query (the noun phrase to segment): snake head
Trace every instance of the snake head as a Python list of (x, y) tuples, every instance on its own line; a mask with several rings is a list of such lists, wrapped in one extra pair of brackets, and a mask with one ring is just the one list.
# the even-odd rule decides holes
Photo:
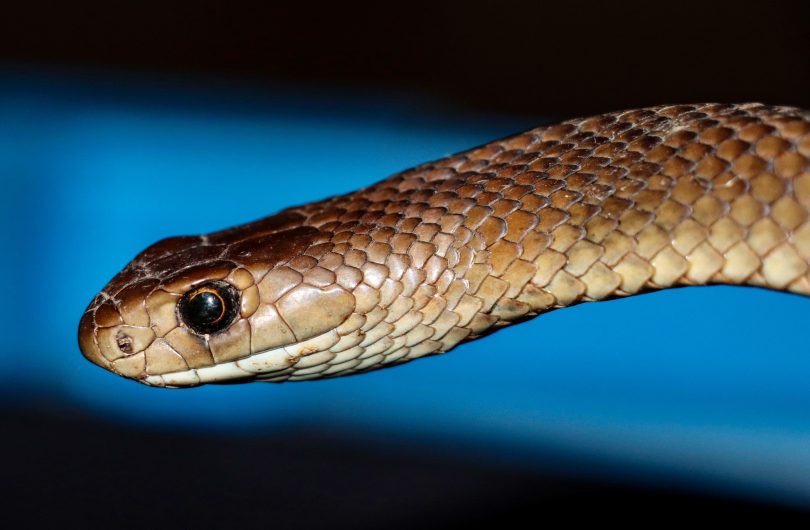
[(283, 213), (256, 222), (204, 236), (173, 237), (158, 242), (142, 252), (105, 287), (89, 305), (79, 324), (79, 346), (86, 359), (119, 375), (153, 386), (186, 387), (212, 382), (282, 378), (301, 358), (327, 349), (339, 340), (336, 330), (355, 310), (355, 300), (345, 284), (338, 283), (335, 273), (324, 266), (318, 230), (301, 225), (301, 215)]

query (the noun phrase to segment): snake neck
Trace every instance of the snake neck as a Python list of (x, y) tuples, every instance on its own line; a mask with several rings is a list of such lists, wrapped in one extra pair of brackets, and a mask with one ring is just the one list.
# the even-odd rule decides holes
[[(807, 170), (810, 147), (810, 122), (805, 111), (751, 104), (660, 107), (605, 115), (538, 129), (406, 171), (361, 192), (327, 201), (316, 218), (333, 240), (344, 241), (371, 264), (383, 264), (388, 276), (378, 287), (355, 292), (360, 314), (383, 319), (392, 351), (415, 345), (416, 353), (446, 351), (462, 340), (478, 337), (487, 331), (552, 309), (682, 285), (737, 284), (810, 294), (810, 222), (810, 175)], [(341, 227), (352, 231), (341, 238)]]

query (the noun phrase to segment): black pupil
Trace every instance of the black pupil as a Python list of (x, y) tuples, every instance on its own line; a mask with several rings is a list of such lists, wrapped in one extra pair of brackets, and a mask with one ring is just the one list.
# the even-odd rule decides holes
[(179, 315), (184, 323), (193, 331), (200, 334), (209, 334), (224, 330), (235, 320), (238, 312), (239, 296), (236, 290), (228, 282), (216, 281), (200, 287), (186, 294), (180, 301), (178, 307)]
[(222, 299), (217, 295), (209, 291), (204, 291), (197, 294), (190, 299), (188, 303), (188, 314), (196, 323), (210, 325), (214, 323), (223, 316), (224, 309)]

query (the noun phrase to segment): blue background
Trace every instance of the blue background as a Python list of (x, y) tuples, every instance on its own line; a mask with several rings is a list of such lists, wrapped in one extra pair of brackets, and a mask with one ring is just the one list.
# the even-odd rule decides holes
[(0, 311), (6, 330), (0, 357), (0, 407), (31, 404), (77, 407), (113, 422), (201, 431), (270, 431), (294, 425), (328, 423), (349, 431), (374, 432), (406, 443), (436, 443), (458, 453), (529, 468), (557, 461), (572, 473), (599, 474), (792, 503), (810, 504), (810, 348), (806, 342), (810, 301), (794, 295), (731, 287), (686, 288), (556, 311), (437, 356), (390, 370), (319, 382), (277, 385), (211, 386), (181, 391), (152, 389), (108, 374), (82, 359), (75, 342), (78, 319), (96, 292), (141, 249), (164, 236), (207, 232), (259, 218), (287, 206), (350, 191), (408, 167), (540, 124), (543, 118), (467, 115), (409, 96), (393, 99), (360, 92), (177, 85), (112, 76), (86, 78), (7, 71), (0, 79), (0, 226), (6, 258), (1, 261), (5, 299)]

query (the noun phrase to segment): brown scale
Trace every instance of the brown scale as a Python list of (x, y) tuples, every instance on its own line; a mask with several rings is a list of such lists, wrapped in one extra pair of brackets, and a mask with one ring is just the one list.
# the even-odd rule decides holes
[[(355, 373), (445, 350), (508, 323), (560, 307), (678, 285), (746, 284), (810, 295), (810, 114), (801, 110), (755, 104), (735, 105), (706, 104), (657, 107), (604, 115), (536, 129), (402, 172), (361, 191), (286, 210), (263, 220), (205, 236), (166, 239), (147, 249), (114, 279), (90, 306), (80, 326), (80, 344), (87, 358), (122, 375), (138, 379), (232, 362), (235, 379), (293, 380)], [(182, 295), (204, 281), (225, 280), (240, 291), (239, 318), (224, 331), (204, 336), (189, 331), (173, 310)], [(239, 363), (260, 352), (304, 343), (314, 337), (323, 342), (258, 375), (239, 376)], [(150, 383), (185, 387), (168, 379)]]

